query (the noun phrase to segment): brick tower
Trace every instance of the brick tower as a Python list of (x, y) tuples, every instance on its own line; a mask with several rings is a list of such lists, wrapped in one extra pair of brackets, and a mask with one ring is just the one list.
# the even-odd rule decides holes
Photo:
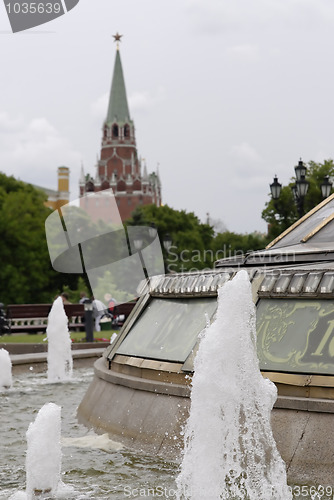
[(113, 36), (117, 43), (117, 47), (107, 113), (102, 130), (102, 141), (100, 158), (97, 162), (96, 171), (94, 178), (82, 170), (79, 185), (81, 197), (87, 193), (100, 191), (112, 188), (122, 220), (128, 219), (136, 207), (140, 205), (150, 204), (161, 205), (161, 185), (158, 172), (148, 174), (145, 164), (142, 171), (142, 161), (138, 157), (136, 144), (134, 123), (130, 117), (119, 47), (119, 42), (122, 35), (117, 34)]

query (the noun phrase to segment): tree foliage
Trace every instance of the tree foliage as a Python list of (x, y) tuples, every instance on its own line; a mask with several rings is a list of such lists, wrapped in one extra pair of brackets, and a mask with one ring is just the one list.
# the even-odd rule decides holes
[(166, 234), (171, 235), (172, 245), (168, 252), (164, 251), (166, 270), (170, 272), (183, 272), (204, 269), (212, 269), (215, 261), (221, 258), (229, 257), (265, 247), (267, 240), (263, 235), (257, 234), (244, 235), (226, 231), (216, 234), (213, 226), (201, 222), (194, 213), (175, 210), (166, 205), (159, 207), (151, 204), (137, 208), (132, 217), (127, 223), (131, 225), (149, 225), (153, 223), (156, 227), (163, 247), (163, 241)]
[[(131, 219), (127, 222), (130, 225), (144, 225), (148, 226), (154, 224), (157, 229), (164, 253), (166, 268), (171, 271), (187, 271), (193, 268), (202, 269), (211, 264), (206, 261), (204, 250), (209, 247), (212, 240), (214, 231), (210, 225), (201, 223), (197, 216), (193, 212), (179, 211), (173, 209), (167, 205), (159, 207), (152, 205), (144, 205), (136, 209), (133, 214)], [(164, 238), (168, 235), (171, 237), (172, 245), (167, 253), (163, 245)], [(195, 249), (199, 252), (194, 267), (192, 257), (188, 252)]]
[(245, 253), (262, 249), (270, 242), (267, 237), (259, 233), (241, 234), (226, 231), (226, 232), (217, 234), (212, 243), (212, 245), (216, 258), (226, 258), (241, 255)]
[[(266, 204), (261, 216), (268, 224), (268, 233), (269, 239), (273, 239), (298, 220), (299, 216), (292, 189), (296, 181), (293, 176), (288, 186), (284, 186), (281, 191), (281, 194), (278, 200), (270, 199)], [(329, 159), (321, 163), (317, 163), (311, 160), (307, 165), (307, 172), (306, 179), (309, 183), (309, 187), (306, 195), (304, 199), (304, 213), (306, 213), (322, 201), (322, 198), (320, 186), (326, 175), (331, 177), (334, 176), (334, 164), (333, 160)]]
[(0, 255), (0, 301), (6, 303), (39, 303), (52, 301), (56, 293), (62, 290), (63, 284), (67, 283), (73, 285), (73, 281), (54, 271), (51, 266), (45, 235), (45, 220), (51, 212), (44, 204), (46, 197), (44, 192), (0, 172), (0, 232), (1, 236)]
[[(51, 302), (56, 295), (64, 290), (68, 291), (72, 300), (78, 299), (79, 288), (89, 292), (88, 280), (86, 275), (63, 274), (52, 269), (45, 234), (45, 221), (52, 211), (44, 205), (46, 196), (44, 192), (0, 172), (0, 232), (1, 236), (0, 255), (0, 302), (9, 303), (34, 303)], [(172, 246), (168, 252), (163, 248), (167, 272), (184, 272), (199, 269), (212, 269), (216, 260), (264, 247), (266, 242), (263, 236), (255, 234), (243, 235), (225, 231), (217, 234), (213, 226), (201, 222), (193, 212), (188, 213), (184, 210), (175, 210), (168, 206), (145, 205), (136, 209), (132, 217), (126, 224), (148, 226), (153, 223), (157, 228), (161, 242), (167, 234), (172, 238)], [(99, 248), (95, 249), (94, 256), (103, 263), (105, 253), (102, 246), (99, 253)], [(105, 284), (100, 282), (95, 284), (103, 293)], [(116, 243), (112, 240), (110, 244), (114, 249)], [(106, 289), (110, 293), (109, 283)], [(101, 227), (101, 234), (106, 232)], [(93, 244), (99, 245), (98, 240)]]

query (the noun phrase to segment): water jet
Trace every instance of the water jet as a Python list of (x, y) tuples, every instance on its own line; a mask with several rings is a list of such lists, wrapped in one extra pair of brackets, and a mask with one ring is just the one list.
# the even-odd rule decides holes
[(12, 385), (12, 365), (8, 351), (2, 348), (1, 350), (0, 348), (0, 390), (3, 389), (9, 389)]
[(34, 422), (30, 424), (26, 434), (27, 438), (26, 471), (26, 490), (28, 500), (35, 498), (39, 496), (49, 494), (55, 495), (60, 484), (61, 462), (61, 447), (60, 443), (61, 431), (61, 411), (60, 407), (52, 403), (47, 403), (40, 409)]
[(67, 380), (71, 378), (73, 370), (73, 362), (71, 350), (71, 340), (68, 328), (68, 321), (63, 304), (62, 298), (58, 297), (53, 304), (48, 317), (48, 323), (46, 331), (48, 343), (47, 366), (48, 364), (47, 377), (49, 382), (57, 382)]
[(184, 450), (182, 456), (181, 471), (177, 479), (177, 499), (200, 500), (208, 496), (212, 500), (228, 499), (271, 500), (288, 500), (292, 497), (287, 485), (285, 465), (278, 452), (270, 424), (270, 413), (277, 396), (277, 389), (271, 381), (261, 376), (256, 350), (256, 340), (255, 307), (252, 300), (251, 285), (246, 271), (239, 271), (234, 278), (219, 289), (217, 314), (213, 322), (203, 331), (194, 364), (194, 374), (192, 380), (191, 403), (189, 415), (185, 428)]

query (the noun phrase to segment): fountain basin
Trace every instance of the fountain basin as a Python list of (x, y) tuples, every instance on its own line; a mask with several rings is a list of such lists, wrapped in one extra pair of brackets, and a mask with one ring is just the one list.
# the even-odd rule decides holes
[[(94, 362), (94, 378), (78, 408), (78, 421), (99, 433), (107, 432), (113, 438), (128, 447), (171, 460), (180, 460), (183, 447), (183, 427), (189, 415), (190, 397), (189, 376), (179, 371), (179, 366), (160, 367), (142, 368), (130, 365), (131, 361), (118, 357), (109, 369), (107, 360), (103, 357)], [(334, 440), (329, 438), (332, 434), (334, 419), (334, 400), (316, 397), (292, 396), (293, 389), (301, 387), (277, 382), (279, 395), (272, 411), (271, 418), (273, 433), (280, 453), (287, 466), (287, 474), (289, 482), (295, 484), (317, 484), (333, 486), (334, 448)], [(275, 382), (278, 374), (263, 374)]]
[(79, 421), (99, 432), (107, 432), (128, 446), (165, 457), (180, 459), (183, 443), (182, 429), (189, 415), (190, 399), (190, 384), (201, 332), (205, 326), (204, 314), (210, 322), (215, 316), (218, 288), (233, 278), (240, 269), (247, 270), (252, 286), (252, 294), (257, 316), (257, 351), (262, 374), (276, 384), (278, 397), (271, 414), (273, 433), (280, 453), (285, 463), (290, 484), (334, 486), (334, 439), (332, 435), (334, 419), (334, 248), (332, 235), (334, 199), (332, 195), (273, 242), (268, 249), (217, 262), (214, 271), (160, 276), (148, 284), (116, 340), (95, 364), (94, 379), (78, 409)]
[[(36, 373), (42, 373), (46, 371), (47, 367), (47, 351), (43, 352), (29, 352), (18, 354), (10, 354), (10, 358), (12, 363), (12, 371), (15, 376), (21, 373), (31, 372)], [(73, 363), (73, 367), (78, 368), (91, 367), (97, 358), (101, 357), (101, 356), (105, 349), (106, 348), (99, 347), (92, 349), (76, 349), (72, 351)]]
[[(80, 422), (100, 433), (108, 432), (111, 437), (134, 449), (173, 460), (180, 460), (183, 444), (183, 427), (189, 415), (191, 382), (193, 362), (198, 346), (198, 331), (193, 332), (192, 346), (181, 361), (145, 358), (136, 353), (136, 348), (142, 349), (142, 343), (136, 343), (135, 332), (139, 332), (141, 339), (148, 322), (154, 325), (155, 311), (165, 297), (163, 305), (168, 311), (174, 302), (184, 300), (185, 293), (181, 290), (174, 294), (163, 290), (163, 283), (166, 277), (162, 277), (154, 290), (150, 290), (137, 305), (115, 343), (108, 347), (94, 365), (94, 378), (78, 408), (78, 418)], [(334, 465), (334, 439), (329, 439), (334, 422), (334, 374), (314, 373), (292, 373), (286, 370), (265, 370), (261, 367), (262, 373), (277, 385), (278, 397), (272, 412), (272, 426), (278, 449), (287, 467), (288, 480), (295, 484), (309, 484), (334, 485), (332, 472)], [(196, 297), (204, 298), (214, 305), (217, 300), (216, 292), (206, 290), (187, 294), (187, 305), (189, 315), (196, 309)], [(254, 300), (257, 304), (261, 299), (261, 285), (268, 274), (262, 270), (250, 270)], [(191, 277), (214, 279), (225, 281), (236, 273), (218, 270)], [(301, 271), (295, 268), (289, 271), (291, 281)], [(321, 300), (313, 294), (309, 298), (304, 291), (304, 300)], [(134, 349), (134, 355), (125, 354), (125, 338), (129, 350)], [(174, 285), (178, 287), (177, 280), (183, 280), (185, 276), (173, 276)], [(333, 271), (322, 268), (322, 275)], [(304, 269), (304, 281), (310, 273)], [(177, 328), (174, 315), (170, 321)], [(280, 279), (281, 274), (277, 273), (276, 280)], [(160, 302), (155, 308), (155, 299)], [(132, 331), (133, 345), (130, 343)]]
[(115, 360), (110, 370), (106, 360), (102, 357), (94, 363), (94, 378), (78, 408), (78, 421), (100, 433), (107, 432), (128, 447), (138, 449), (148, 453), (170, 459), (179, 459), (182, 441), (182, 427), (188, 415), (190, 390), (189, 381), (184, 374), (176, 371), (179, 367), (169, 366), (165, 372), (163, 367), (142, 368), (124, 363), (124, 359)]
[[(22, 343), (8, 342), (0, 343), (0, 349), (3, 348), (7, 350), (11, 355), (22, 354), (42, 353), (47, 352), (48, 348), (47, 343)], [(94, 349), (98, 349), (105, 348), (109, 346), (109, 342), (79, 342), (71, 344), (71, 350)]]

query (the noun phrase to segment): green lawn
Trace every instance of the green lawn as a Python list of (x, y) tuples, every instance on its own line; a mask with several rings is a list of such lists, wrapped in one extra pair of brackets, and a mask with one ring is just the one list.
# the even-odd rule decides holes
[[(46, 334), (24, 334), (17, 333), (9, 335), (4, 335), (0, 336), (0, 343), (43, 343), (46, 338)], [(94, 332), (94, 341), (109, 341), (111, 336), (114, 332), (118, 333), (120, 330), (108, 330), (106, 331)], [(70, 335), (73, 342), (85, 341), (85, 331), (81, 332), (70, 332)]]

